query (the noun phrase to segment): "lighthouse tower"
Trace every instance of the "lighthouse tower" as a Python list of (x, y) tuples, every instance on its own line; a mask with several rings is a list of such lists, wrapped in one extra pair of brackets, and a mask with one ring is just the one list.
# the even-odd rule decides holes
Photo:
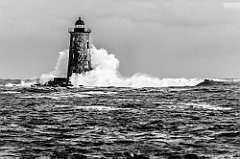
[(75, 28), (69, 28), (68, 32), (70, 33), (70, 37), (69, 56), (67, 74), (67, 79), (69, 79), (72, 75), (73, 73), (80, 74), (92, 70), (91, 63), (90, 51), (89, 36), (90, 32), (91, 34), (91, 29), (89, 28), (85, 28), (84, 25), (85, 25), (83, 20), (82, 22), (81, 16), (76, 22), (75, 24)]

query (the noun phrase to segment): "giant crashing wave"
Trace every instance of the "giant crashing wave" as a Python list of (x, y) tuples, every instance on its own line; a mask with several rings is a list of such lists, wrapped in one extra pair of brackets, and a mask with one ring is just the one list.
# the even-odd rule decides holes
[[(202, 79), (194, 78), (190, 79), (182, 78), (165, 78), (161, 79), (145, 74), (141, 74), (139, 73), (135, 74), (131, 77), (124, 77), (120, 74), (118, 70), (119, 64), (119, 60), (113, 54), (109, 54), (106, 49), (97, 49), (92, 45), (91, 53), (92, 63), (93, 70), (82, 74), (73, 74), (70, 80), (74, 87), (78, 87), (79, 85), (88, 86), (109, 87), (107, 86), (122, 87), (173, 87), (196, 86), (206, 86), (213, 85), (226, 84), (239, 83), (240, 81), (239, 79), (208, 79), (210, 78)], [(56, 77), (66, 77), (67, 72), (66, 67), (67, 69), (68, 57), (68, 50), (65, 50), (61, 52), (60, 51), (59, 56), (56, 66), (55, 65), (55, 70), (47, 74), (42, 74), (39, 79), (29, 79), (25, 80), (17, 79), (0, 79), (0, 85), (9, 86), (14, 86), (29, 87), (33, 85), (39, 84), (43, 85), (52, 80)]]

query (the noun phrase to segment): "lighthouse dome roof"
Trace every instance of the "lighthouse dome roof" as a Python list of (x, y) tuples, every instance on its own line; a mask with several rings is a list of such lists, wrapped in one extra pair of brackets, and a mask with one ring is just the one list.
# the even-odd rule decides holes
[(84, 21), (81, 20), (81, 17), (78, 17), (80, 18), (76, 21), (75, 25), (84, 25)]

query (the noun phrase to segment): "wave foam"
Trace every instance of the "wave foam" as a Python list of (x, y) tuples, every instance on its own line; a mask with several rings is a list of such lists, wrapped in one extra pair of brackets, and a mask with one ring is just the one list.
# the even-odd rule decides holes
[(42, 74), (39, 81), (42, 84), (48, 83), (47, 82), (52, 80), (56, 77), (66, 77), (67, 75), (67, 71), (68, 55), (68, 50), (64, 50), (64, 51), (59, 52), (59, 55), (56, 66), (55, 65), (55, 70), (47, 74)]
[[(128, 87), (158, 87), (181, 86), (194, 86), (203, 81), (203, 79), (199, 79), (193, 78), (194, 79), (176, 78), (174, 79), (170, 78), (158, 79), (160, 78), (149, 76), (151, 75), (137, 73), (130, 77), (124, 77), (119, 73), (118, 69), (119, 65), (119, 61), (114, 54), (110, 54), (104, 49), (96, 49), (92, 44), (91, 49), (92, 64), (93, 70), (82, 74), (73, 74), (70, 80), (72, 84), (76, 87), (80, 85), (89, 86), (105, 86)], [(67, 72), (68, 54), (68, 50), (65, 50), (59, 53), (59, 57), (54, 71), (50, 72), (51, 73), (41, 75), (39, 82), (42, 84), (44, 84), (51, 80), (52, 80), (56, 77), (66, 77)]]
[[(124, 77), (119, 73), (118, 69), (119, 65), (119, 61), (114, 54), (110, 54), (104, 49), (96, 49), (92, 44), (91, 50), (92, 64), (93, 70), (82, 74), (73, 74), (70, 80), (72, 84), (76, 87), (80, 85), (89, 86), (105, 86), (128, 87), (158, 87), (181, 86), (194, 86), (203, 81), (203, 79), (195, 79), (197, 78), (192, 79), (178, 78), (174, 79), (170, 78), (158, 79), (160, 78), (149, 76), (151, 75), (137, 73), (130, 77)], [(50, 72), (51, 73), (41, 75), (39, 82), (42, 84), (44, 84), (49, 81), (56, 77), (66, 77), (67, 70), (68, 56), (68, 50), (65, 50), (59, 53), (59, 57), (54, 71)]]

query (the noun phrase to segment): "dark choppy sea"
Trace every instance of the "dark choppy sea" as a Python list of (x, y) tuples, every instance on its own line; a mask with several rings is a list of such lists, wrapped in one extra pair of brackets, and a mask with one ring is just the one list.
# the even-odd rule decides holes
[(32, 159), (30, 158), (42, 159), (61, 158), (66, 159), (74, 158), (101, 159), (107, 158), (118, 159), (133, 158), (170, 159), (187, 159), (188, 154), (192, 154), (192, 159), (198, 158), (207, 159), (224, 159), (228, 158), (236, 159), (240, 159), (240, 97), (239, 82), (214, 82), (192, 87), (138, 88), (110, 87), (82, 87), (78, 88), (64, 87), (42, 87), (0, 86), (0, 159)]

